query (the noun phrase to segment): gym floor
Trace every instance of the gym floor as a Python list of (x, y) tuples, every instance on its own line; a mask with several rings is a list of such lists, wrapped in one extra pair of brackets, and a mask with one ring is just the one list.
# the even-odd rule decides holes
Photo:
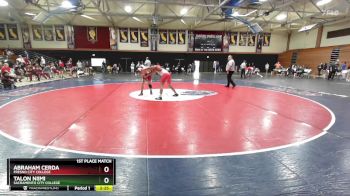
[[(37, 195), (68, 194), (63, 192), (35, 192), (31, 193), (9, 192), (6, 183), (6, 158), (56, 158), (111, 157), (116, 158), (116, 171), (117, 181), (112, 195), (298, 195), (347, 195), (350, 191), (350, 134), (349, 130), (350, 98), (350, 84), (340, 80), (329, 81), (322, 79), (298, 79), (275, 77), (269, 77), (241, 80), (235, 75), (235, 81), (238, 85), (235, 89), (225, 88), (226, 74), (201, 73), (199, 81), (194, 82), (191, 75), (173, 74), (173, 85), (179, 91), (181, 102), (171, 97), (171, 92), (165, 91), (163, 102), (152, 100), (159, 92), (158, 78), (154, 79), (154, 95), (150, 96), (146, 84), (142, 100), (131, 95), (139, 92), (140, 80), (132, 74), (104, 75), (43, 83), (0, 92), (0, 150), (2, 157), (0, 164), (0, 194), (17, 195)], [(76, 195), (88, 195), (96, 193), (75, 192)]]

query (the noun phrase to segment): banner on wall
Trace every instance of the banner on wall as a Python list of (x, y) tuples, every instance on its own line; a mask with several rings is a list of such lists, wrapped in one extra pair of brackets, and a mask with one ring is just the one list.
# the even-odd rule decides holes
[(177, 36), (178, 40), (178, 44), (182, 45), (186, 44), (185, 43), (186, 30), (179, 30), (178, 33), (178, 38)]
[(262, 51), (263, 39), (264, 35), (262, 34), (258, 34), (256, 49), (256, 53), (260, 54)]
[(168, 43), (171, 44), (176, 44), (177, 39), (176, 38), (176, 34), (177, 34), (176, 30), (169, 30)]
[(238, 32), (231, 32), (230, 35), (230, 45), (236, 46), (238, 43)]
[(188, 31), (188, 51), (193, 51), (194, 43), (194, 35), (193, 31)]
[(128, 28), (120, 28), (119, 30), (119, 34), (120, 42), (122, 43), (126, 43), (130, 42), (128, 40)]
[(29, 26), (27, 24), (23, 24), (21, 27), (22, 36), (23, 42), (23, 47), (27, 49), (30, 49), (31, 47), (31, 43), (29, 30)]
[(151, 44), (150, 44), (151, 46), (150, 47), (151, 51), (157, 51), (158, 49), (158, 38), (159, 40), (158, 36), (159, 38), (158, 33), (159, 33), (157, 28), (154, 27), (150, 29), (151, 35), (150, 34), (151, 38), (151, 41), (150, 39)]
[(7, 39), (5, 27), (5, 24), (0, 24), (0, 40), (6, 40)]
[(249, 31), (248, 35), (247, 39), (248, 37), (248, 46), (255, 46), (256, 38), (256, 34), (250, 33)]
[(56, 41), (65, 41), (65, 33), (64, 26), (62, 25), (57, 25), (53, 26), (55, 27), (55, 33)]
[(75, 44), (74, 31), (74, 27), (72, 26), (67, 26), (67, 42), (68, 48), (73, 49), (71, 48), (75, 48)]
[(87, 29), (87, 40), (92, 43), (96, 43), (98, 40), (97, 27), (88, 26)]
[(167, 44), (167, 30), (159, 30), (159, 44)]
[(19, 40), (17, 25), (18, 24), (8, 24), (6, 25), (7, 27), (9, 40)]
[(245, 32), (240, 32), (239, 35), (239, 46), (246, 46), (247, 42), (247, 33)]
[(229, 52), (230, 38), (230, 34), (227, 32), (225, 32), (223, 38), (223, 52)]
[(44, 39), (47, 41), (54, 41), (53, 27), (51, 26), (44, 26)]
[(118, 46), (117, 41), (117, 29), (113, 27), (111, 27), (109, 28), (110, 36), (110, 48), (113, 50), (117, 50), (117, 44)]
[(140, 37), (141, 42), (140, 40), (140, 46), (143, 47), (148, 47), (149, 45), (149, 40), (148, 29), (140, 29), (141, 39)]
[(139, 33), (137, 28), (130, 28), (130, 43), (136, 43), (140, 42), (138, 41), (139, 37), (138, 39), (139, 36)]
[(264, 33), (263, 38), (263, 46), (269, 46), (270, 45), (271, 37), (271, 33)]
[(43, 40), (42, 31), (42, 26), (40, 25), (32, 25), (32, 28), (33, 40), (37, 41), (41, 41)]

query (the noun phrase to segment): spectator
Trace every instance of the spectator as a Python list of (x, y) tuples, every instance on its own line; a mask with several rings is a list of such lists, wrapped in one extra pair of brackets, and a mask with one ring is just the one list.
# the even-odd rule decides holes
[(246, 61), (247, 60), (244, 60), (241, 64), (240, 66), (241, 78), (246, 78), (245, 72), (246, 66), (247, 68)]
[(145, 68), (146, 67), (150, 67), (151, 65), (151, 60), (150, 62), (149, 57), (146, 57), (146, 59), (144, 63)]

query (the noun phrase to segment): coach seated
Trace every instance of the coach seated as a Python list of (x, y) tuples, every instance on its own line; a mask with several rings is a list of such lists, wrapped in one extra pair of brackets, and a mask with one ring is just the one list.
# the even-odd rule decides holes
[(15, 77), (12, 73), (11, 75), (11, 69), (8, 64), (9, 63), (5, 63), (1, 69), (1, 82), (6, 90), (6, 88), (12, 88), (12, 87), (16, 88), (17, 87), (13, 84), (15, 84), (16, 76)]

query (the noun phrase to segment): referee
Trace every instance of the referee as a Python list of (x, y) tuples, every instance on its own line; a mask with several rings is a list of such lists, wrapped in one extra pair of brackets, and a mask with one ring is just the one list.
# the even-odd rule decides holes
[(224, 87), (229, 87), (230, 85), (231, 83), (233, 87), (233, 88), (237, 85), (233, 82), (232, 77), (232, 76), (234, 72), (235, 63), (232, 57), (232, 55), (229, 55), (228, 57), (228, 61), (226, 66), (227, 78), (227, 85)]

